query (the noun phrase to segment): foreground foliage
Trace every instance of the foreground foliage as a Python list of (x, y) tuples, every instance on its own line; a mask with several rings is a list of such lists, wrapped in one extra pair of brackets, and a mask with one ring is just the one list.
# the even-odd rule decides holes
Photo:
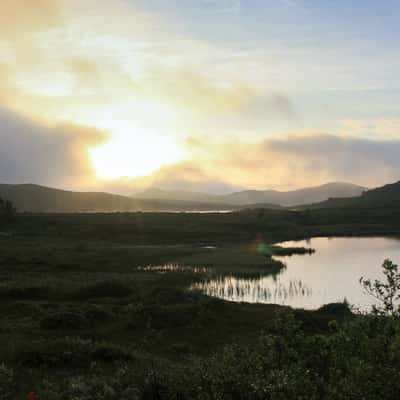
[[(397, 399), (400, 388), (400, 325), (398, 319), (373, 315), (361, 317), (342, 325), (332, 322), (330, 334), (318, 335), (307, 335), (291, 313), (275, 321), (273, 332), (262, 335), (254, 345), (248, 346), (230, 345), (210, 358), (191, 357), (179, 363), (165, 363), (157, 360), (118, 364), (111, 371), (92, 365), (89, 371), (73, 377), (57, 380), (52, 377), (43, 379), (38, 390), (44, 400), (90, 400), (177, 399), (230, 399), (234, 400), (249, 399), (257, 400), (324, 399), (334, 400), (385, 399)], [(12, 389), (13, 372), (3, 366), (0, 371), (3, 399), (13, 398), (6, 392)], [(76, 348), (80, 352), (85, 345), (84, 341)]]

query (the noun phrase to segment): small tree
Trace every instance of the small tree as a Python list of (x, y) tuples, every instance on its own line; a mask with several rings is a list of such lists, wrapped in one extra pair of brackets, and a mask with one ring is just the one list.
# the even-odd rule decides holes
[(386, 259), (382, 266), (386, 281), (383, 282), (379, 280), (372, 281), (369, 279), (360, 278), (360, 282), (366, 292), (381, 302), (382, 306), (373, 306), (373, 310), (376, 314), (400, 317), (400, 307), (399, 303), (400, 297), (400, 273), (398, 270), (398, 266), (390, 260)]
[(6, 201), (0, 198), (0, 221), (8, 221), (12, 219), (15, 216), (16, 210), (11, 201), (7, 200)]

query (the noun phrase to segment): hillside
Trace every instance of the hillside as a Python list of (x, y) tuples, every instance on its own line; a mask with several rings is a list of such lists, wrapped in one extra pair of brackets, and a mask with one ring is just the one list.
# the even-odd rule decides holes
[[(0, 184), (0, 197), (13, 202), (19, 212), (50, 212), (61, 213), (84, 212), (124, 212), (147, 211), (212, 211), (233, 210), (253, 208), (262, 208), (277, 209), (287, 206), (309, 203), (318, 203), (331, 197), (343, 196), (346, 192), (350, 196), (361, 193), (364, 188), (349, 184), (334, 183), (312, 188), (308, 188), (289, 192), (267, 191), (244, 191), (221, 196), (192, 192), (171, 192), (152, 189), (135, 198), (101, 192), (80, 192), (68, 191), (30, 184), (13, 185), (7, 184)], [(321, 204), (321, 208), (331, 206), (327, 204)], [(349, 198), (344, 198), (344, 203), (348, 202)], [(374, 196), (374, 191), (370, 191), (371, 195)]]
[(213, 195), (205, 193), (182, 191), (168, 191), (155, 188), (150, 189), (135, 197), (142, 198), (164, 200), (171, 200), (198, 201), (205, 202), (230, 204), (238, 206), (245, 206), (251, 204), (263, 204), (270, 205), (272, 204), (286, 207), (291, 206), (321, 202), (333, 198), (360, 196), (367, 189), (357, 185), (346, 183), (334, 182), (336, 183), (329, 183), (319, 186), (284, 192), (285, 191), (267, 190), (263, 191), (257, 190), (247, 190), (224, 195)]
[(219, 196), (201, 192), (183, 191), (185, 190), (173, 191), (164, 190), (157, 188), (151, 188), (139, 193), (133, 195), (134, 198), (147, 199), (170, 200), (191, 201), (200, 202), (219, 203), (223, 202)]
[[(13, 185), (5, 184), (0, 184), (0, 197), (13, 202), (19, 212), (52, 212), (61, 213), (84, 212), (123, 212), (146, 211), (212, 211), (216, 208), (209, 203), (174, 200), (140, 199), (100, 192), (75, 192), (62, 190), (30, 184)], [(232, 205), (218, 204), (218, 210), (232, 210)]]
[(396, 208), (400, 207), (400, 181), (395, 183), (386, 185), (385, 186), (364, 192), (361, 196), (349, 198), (332, 198), (326, 201), (314, 204), (307, 205), (299, 208), (306, 209), (338, 208), (380, 208), (384, 207), (389, 208)]

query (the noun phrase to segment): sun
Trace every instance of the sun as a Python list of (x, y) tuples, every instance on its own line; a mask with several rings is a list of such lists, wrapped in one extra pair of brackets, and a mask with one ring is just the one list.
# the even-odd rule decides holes
[(148, 175), (156, 171), (163, 166), (176, 163), (182, 159), (183, 155), (183, 151), (177, 140), (171, 134), (163, 133), (147, 132), (122, 133), (113, 135), (109, 141), (99, 146), (89, 150), (90, 159), (93, 166), (99, 179), (109, 180), (116, 179), (123, 177), (140, 177)]

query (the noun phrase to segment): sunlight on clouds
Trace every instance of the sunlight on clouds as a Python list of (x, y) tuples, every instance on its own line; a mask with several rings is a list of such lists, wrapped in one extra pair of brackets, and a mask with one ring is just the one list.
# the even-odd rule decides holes
[[(185, 182), (215, 182), (233, 187), (256, 187), (310, 184), (348, 175), (348, 171), (334, 171), (333, 164), (322, 168), (323, 160), (303, 150), (292, 151), (300, 143), (292, 138), (282, 142), (268, 140), (282, 137), (289, 132), (314, 131), (332, 132), (344, 139), (351, 135), (361, 138), (396, 139), (399, 134), (399, 120), (394, 118), (352, 119), (345, 101), (341, 106), (346, 112), (334, 114), (333, 100), (323, 91), (332, 87), (358, 88), (360, 74), (353, 73), (360, 65), (344, 51), (344, 57), (338, 57), (337, 51), (324, 51), (299, 40), (288, 47), (264, 34), (255, 38), (252, 24), (247, 32), (232, 25), (232, 30), (245, 35), (238, 41), (210, 40), (207, 29), (228, 29), (226, 24), (240, 9), (244, 19), (251, 10), (246, 3), (235, 0), (202, 0), (202, 6), (207, 12), (199, 12), (199, 3), (182, 8), (197, 14), (204, 32), (196, 32), (189, 19), (182, 20), (178, 9), (167, 12), (161, 7), (146, 7), (144, 2), (120, 0), (107, 1), (87, 0), (16, 0), (5, 2), (0, 18), (0, 106), (45, 125), (89, 126), (106, 134), (103, 142), (74, 142), (80, 149), (80, 156), (89, 154), (87, 171), (92, 171), (93, 185), (121, 177), (142, 177), (150, 174), (148, 182), (159, 182), (154, 177), (184, 178)], [(297, 2), (281, 0), (274, 11), (289, 12)], [(260, 7), (260, 11), (269, 11), (262, 16), (268, 19), (270, 7)], [(354, 178), (366, 181), (361, 170)], [(316, 144), (305, 136), (300, 142)], [(293, 177), (292, 171), (302, 171), (303, 175)], [(356, 146), (350, 146), (349, 156), (357, 150)], [(322, 63), (312, 62), (316, 53)], [(215, 25), (211, 24), (209, 10), (212, 14)], [(48, 134), (61, 135), (57, 129)], [(327, 151), (332, 154), (335, 146), (330, 146)], [(335, 145), (347, 147), (338, 140)], [(385, 58), (380, 64), (389, 65)], [(286, 143), (285, 151), (278, 150)], [(316, 91), (323, 94), (314, 97)], [(369, 66), (364, 72), (370, 74)]]
[(114, 179), (126, 176), (136, 177), (143, 176), (153, 173), (165, 164), (173, 164), (179, 161), (184, 155), (183, 149), (179, 145), (173, 138), (173, 135), (165, 133), (144, 131), (140, 132), (135, 131), (133, 135), (128, 132), (114, 135), (110, 141), (89, 151), (92, 164), (96, 171), (98, 178), (103, 179)]

